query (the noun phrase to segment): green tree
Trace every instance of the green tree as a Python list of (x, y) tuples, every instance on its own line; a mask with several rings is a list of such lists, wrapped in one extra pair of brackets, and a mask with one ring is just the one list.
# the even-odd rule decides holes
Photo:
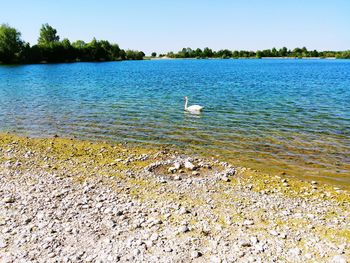
[(30, 47), (29, 56), (29, 63), (38, 63), (42, 61), (43, 59), (43, 52), (42, 48), (37, 45), (32, 45), (34, 46)]
[(52, 27), (46, 23), (47, 24), (43, 24), (40, 30), (40, 35), (38, 39), (38, 44), (44, 46), (46, 46), (52, 43), (57, 42), (59, 41), (59, 37), (57, 34), (57, 30)]
[(23, 43), (23, 47), (21, 49), (20, 56), (19, 54), (20, 60), (19, 62), (24, 63), (31, 63), (31, 48), (29, 43)]
[(15, 63), (19, 62), (20, 57), (20, 53), (23, 47), (23, 42), (21, 39), (21, 33), (14, 28), (13, 28), (6, 24), (2, 24), (0, 27), (0, 62), (7, 63)]
[(228, 50), (229, 49), (225, 49), (223, 50), (219, 50), (216, 54), (217, 57), (225, 59), (232, 57), (232, 51)]
[(205, 57), (209, 58), (213, 57), (213, 52), (211, 48), (210, 50), (207, 46), (205, 49), (204, 47), (203, 53), (203, 57)]
[(152, 57), (156, 57), (157, 55), (157, 53), (156, 52), (152, 52), (151, 55)]
[(260, 57), (261, 59), (263, 55), (262, 51), (258, 50), (256, 53), (256, 57), (260, 59)]
[(122, 59), (121, 54), (121, 50), (118, 44), (112, 44), (111, 47), (112, 59), (115, 60), (120, 60)]
[[(174, 53), (173, 51), (169, 52), (165, 55), (170, 58), (174, 58), (177, 57)], [(160, 55), (159, 55), (161, 57), (165, 57)]]
[(348, 59), (350, 59), (350, 50), (342, 52), (341, 53), (341, 58)]
[(311, 55), (310, 53), (311, 57), (318, 57), (319, 55), (318, 51), (316, 50), (311, 51)]
[(309, 57), (309, 53), (306, 47), (304, 47), (301, 49), (302, 53), (302, 55), (301, 53), (302, 57)]
[(74, 42), (73, 41), (72, 45), (74, 52), (77, 61), (85, 61), (87, 57), (87, 50), (86, 45), (87, 45), (84, 41), (80, 40), (78, 40)]
[(243, 58), (248, 56), (247, 51), (241, 50), (239, 52), (239, 57)]
[(60, 43), (63, 48), (62, 51), (63, 51), (62, 58), (64, 58), (65, 61), (71, 61), (75, 60), (77, 56), (76, 51), (72, 45), (71, 44), (69, 40), (70, 39), (64, 38), (66, 39), (63, 39), (61, 43)]
[(301, 58), (302, 56), (303, 50), (297, 47), (298, 48), (294, 48), (292, 52), (292, 56), (296, 58)]
[(236, 50), (234, 52), (233, 50), (232, 57), (235, 58), (239, 58), (239, 52), (240, 51)]
[(279, 55), (282, 57), (286, 57), (287, 55), (288, 50), (286, 49), (288, 48), (284, 47), (279, 50)]
[(124, 49), (121, 49), (119, 53), (120, 54), (120, 58), (121, 60), (125, 60), (126, 58), (126, 53)]
[(63, 47), (66, 49), (68, 49), (72, 47), (69, 39), (65, 38), (66, 39), (63, 39), (61, 43), (62, 43)]
[(277, 49), (274, 47), (273, 49), (272, 47), (271, 53), (273, 57), (277, 57), (278, 55)]
[(194, 52), (194, 57), (200, 58), (203, 57), (203, 51), (199, 48), (197, 48)]
[(262, 51), (262, 56), (265, 57), (272, 57), (272, 53), (270, 49), (267, 49)]
[(77, 49), (81, 49), (85, 47), (86, 43), (85, 42), (81, 40), (78, 40), (74, 42), (73, 41), (72, 46)]
[(128, 50), (126, 52), (126, 59), (129, 60), (142, 60), (145, 55), (142, 51)]

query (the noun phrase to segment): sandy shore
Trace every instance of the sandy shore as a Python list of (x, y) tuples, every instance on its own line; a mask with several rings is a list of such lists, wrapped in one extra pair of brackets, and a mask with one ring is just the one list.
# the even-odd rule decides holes
[(0, 262), (304, 262), (348, 262), (350, 258), (350, 191), (316, 182), (309, 182), (283, 176), (269, 176), (245, 167), (233, 167), (229, 164), (218, 160), (186, 155), (167, 149), (149, 149), (59, 138), (32, 139), (3, 134), (0, 137)]

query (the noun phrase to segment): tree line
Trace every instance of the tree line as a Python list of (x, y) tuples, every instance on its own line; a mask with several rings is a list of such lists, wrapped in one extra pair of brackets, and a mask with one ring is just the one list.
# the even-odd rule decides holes
[[(0, 63), (8, 64), (35, 63), (80, 62), (112, 61), (127, 60), (141, 60), (146, 56), (142, 51), (130, 50), (123, 50), (116, 44), (111, 43), (106, 40), (96, 40), (94, 37), (91, 42), (87, 43), (81, 40), (71, 43), (69, 39), (65, 38), (61, 41), (56, 29), (46, 23), (41, 27), (37, 44), (31, 46), (30, 44), (22, 40), (20, 31), (6, 24), (0, 26)], [(238, 50), (233, 51), (226, 49), (215, 51), (207, 47), (203, 49), (197, 48), (198, 49), (184, 48), (176, 53), (172, 52), (165, 54), (160, 54), (159, 57), (182, 58), (252, 58), (275, 57), (286, 57), (297, 58), (308, 57), (331, 58), (350, 58), (350, 50), (346, 51), (325, 51), (309, 50), (305, 47), (301, 48), (296, 48), (292, 50), (285, 47), (278, 49), (274, 48), (270, 49), (254, 51)], [(153, 52), (151, 56), (156, 57), (156, 52)]]
[[(350, 58), (350, 50), (346, 51), (325, 51), (309, 50), (305, 47), (301, 48), (296, 48), (292, 50), (288, 49), (285, 47), (278, 49), (274, 48), (270, 49), (254, 51), (238, 50), (233, 51), (226, 49), (215, 51), (207, 47), (203, 49), (203, 50), (199, 48), (195, 49), (188, 48), (184, 48), (177, 53), (171, 52), (166, 53), (168, 54), (160, 54), (159, 57), (163, 57), (166, 56), (172, 58), (237, 58), (252, 58), (275, 57), (305, 58), (309, 57), (324, 58)], [(156, 55), (155, 51), (152, 55)]]
[(31, 46), (30, 44), (21, 39), (21, 33), (16, 29), (6, 24), (2, 24), (0, 27), (0, 63), (8, 64), (33, 63), (47, 63), (70, 62), (87, 62), (108, 61), (131, 60), (142, 60), (145, 55), (142, 51), (130, 50), (124, 50), (119, 47), (118, 44), (113, 44), (106, 40), (96, 40), (94, 37), (91, 42), (87, 43), (81, 40), (71, 43), (69, 39), (65, 38), (61, 41), (56, 29), (47, 24), (42, 25), (37, 43), (37, 44)]

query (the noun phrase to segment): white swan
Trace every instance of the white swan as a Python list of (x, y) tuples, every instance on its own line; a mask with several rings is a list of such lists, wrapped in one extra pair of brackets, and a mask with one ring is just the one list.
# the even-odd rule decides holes
[(188, 98), (187, 96), (183, 99), (185, 99), (185, 111), (197, 113), (198, 113), (205, 107), (198, 105), (192, 105), (188, 107), (187, 105), (188, 103)]

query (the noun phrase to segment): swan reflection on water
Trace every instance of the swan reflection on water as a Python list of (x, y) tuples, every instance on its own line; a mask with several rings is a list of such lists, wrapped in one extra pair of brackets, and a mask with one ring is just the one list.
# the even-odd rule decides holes
[(203, 117), (203, 116), (202, 112), (198, 112), (184, 111), (185, 118), (186, 117), (199, 119)]

